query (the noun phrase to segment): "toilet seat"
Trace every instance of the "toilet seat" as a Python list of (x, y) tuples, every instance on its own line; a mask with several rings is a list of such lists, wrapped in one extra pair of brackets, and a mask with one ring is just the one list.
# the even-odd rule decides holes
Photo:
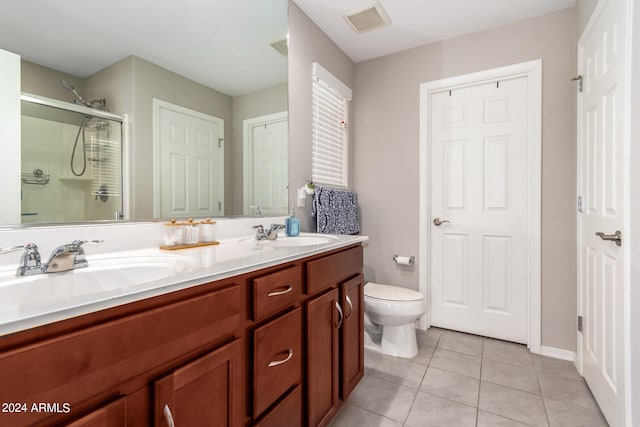
[(379, 300), (392, 301), (396, 301), (400, 302), (405, 301), (416, 301), (424, 299), (424, 296), (419, 292), (402, 287), (378, 284), (370, 282), (364, 287), (364, 295), (367, 297)]

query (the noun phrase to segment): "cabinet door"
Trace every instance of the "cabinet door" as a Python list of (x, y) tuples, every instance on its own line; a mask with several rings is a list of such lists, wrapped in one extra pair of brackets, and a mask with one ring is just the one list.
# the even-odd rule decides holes
[(67, 427), (123, 427), (127, 425), (126, 414), (127, 409), (126, 398), (121, 398), (113, 402), (92, 412), (77, 420), (68, 424)]
[(341, 331), (341, 396), (344, 401), (364, 375), (364, 340), (363, 289), (364, 285), (363, 278), (363, 274), (359, 275), (341, 285), (341, 305), (344, 310), (344, 319)]
[(339, 382), (338, 359), (339, 353), (338, 330), (342, 318), (338, 308), (338, 290), (334, 289), (329, 292), (311, 300), (307, 304), (307, 322), (306, 326), (307, 338), (307, 386), (308, 426), (315, 426), (323, 424), (332, 417), (338, 402)]
[(178, 369), (155, 383), (154, 408), (154, 426), (194, 426), (202, 427), (221, 426), (238, 426), (242, 425), (241, 416), (242, 382), (241, 359), (242, 353), (241, 340), (236, 340)]

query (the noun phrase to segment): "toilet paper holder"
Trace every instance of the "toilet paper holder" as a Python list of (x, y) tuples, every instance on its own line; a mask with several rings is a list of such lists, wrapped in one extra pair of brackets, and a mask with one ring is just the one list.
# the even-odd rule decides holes
[(415, 256), (404, 257), (396, 254), (395, 256), (394, 254), (393, 261), (397, 263), (395, 264), (402, 265), (414, 265), (415, 263)]

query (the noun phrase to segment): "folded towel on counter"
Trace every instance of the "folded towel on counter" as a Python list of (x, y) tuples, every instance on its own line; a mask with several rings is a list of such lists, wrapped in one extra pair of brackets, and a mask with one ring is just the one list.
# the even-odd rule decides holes
[(315, 189), (312, 214), (316, 219), (318, 233), (331, 234), (358, 234), (360, 231), (358, 215), (358, 206), (357, 193), (354, 191), (318, 186), (316, 184)]

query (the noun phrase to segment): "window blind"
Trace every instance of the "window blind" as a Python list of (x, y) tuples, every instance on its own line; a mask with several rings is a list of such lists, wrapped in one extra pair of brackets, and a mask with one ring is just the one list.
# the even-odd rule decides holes
[(325, 69), (315, 62), (313, 68), (313, 89), (312, 152), (312, 179), (314, 183), (323, 184), (338, 187), (348, 187), (348, 111), (352, 93), (350, 89)]

